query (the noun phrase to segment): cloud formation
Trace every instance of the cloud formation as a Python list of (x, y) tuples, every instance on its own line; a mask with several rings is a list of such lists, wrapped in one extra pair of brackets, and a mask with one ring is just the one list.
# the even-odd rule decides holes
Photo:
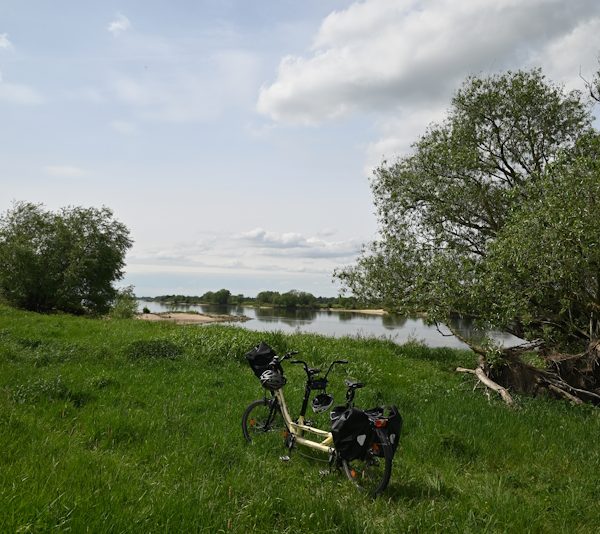
[[(132, 251), (128, 258), (128, 269), (132, 272), (232, 272), (252, 274), (269, 272), (283, 274), (311, 273), (329, 277), (334, 268), (341, 262), (351, 262), (357, 256), (361, 245), (355, 241), (333, 241), (292, 232), (280, 233), (257, 228), (241, 234), (210, 235), (194, 241), (170, 244), (166, 247)], [(329, 230), (324, 232), (331, 236), (333, 232)]]
[(11, 83), (4, 81), (0, 71), (0, 103), (3, 102), (11, 104), (28, 105), (37, 105), (42, 103), (44, 99), (36, 90), (25, 84)]
[(131, 24), (128, 18), (124, 15), (120, 13), (117, 13), (116, 18), (109, 23), (107, 27), (107, 31), (111, 33), (115, 37), (128, 30), (131, 28)]
[(114, 120), (110, 122), (111, 128), (117, 132), (123, 135), (133, 135), (138, 133), (138, 129), (136, 125), (130, 122), (121, 120)]
[(84, 176), (86, 174), (85, 170), (79, 167), (71, 165), (48, 165), (43, 168), (44, 172), (50, 176), (59, 177), (65, 177), (69, 178), (80, 177)]
[[(355, 257), (360, 252), (361, 244), (357, 241), (352, 240), (342, 241), (329, 241), (319, 237), (307, 236), (297, 233), (280, 233), (267, 231), (261, 228), (257, 228), (237, 236), (239, 240), (246, 243), (250, 246), (261, 250), (260, 254), (280, 257), (285, 256), (311, 259), (324, 258), (336, 258), (341, 260)], [(332, 235), (331, 230), (327, 230), (320, 234)]]
[[(468, 74), (505, 69), (508, 65), (525, 64), (539, 51), (550, 48), (560, 41), (567, 45), (570, 34), (600, 18), (600, 4), (594, 0), (530, 0), (526, 2), (514, 0), (473, 0), (457, 3), (449, 0), (411, 1), (387, 0), (366, 0), (352, 4), (347, 10), (332, 13), (323, 21), (315, 38), (311, 55), (307, 57), (286, 56), (281, 61), (275, 82), (262, 88), (258, 100), (258, 110), (275, 120), (297, 123), (316, 123), (358, 111), (374, 112), (403, 109), (446, 98)], [(572, 51), (578, 39), (568, 47)]]
[(8, 34), (7, 33), (3, 33), (1, 34), (0, 35), (0, 50), (9, 50), (13, 48), (12, 44), (8, 38)]

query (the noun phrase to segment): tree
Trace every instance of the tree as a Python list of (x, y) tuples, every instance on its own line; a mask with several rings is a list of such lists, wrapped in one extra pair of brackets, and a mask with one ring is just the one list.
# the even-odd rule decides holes
[[(365, 249), (357, 264), (335, 273), (358, 298), (381, 300), (389, 307), (407, 313), (424, 311), (432, 322), (447, 322), (452, 312), (474, 317), (483, 323), (507, 330), (533, 343), (513, 350), (491, 350), (467, 340), (480, 356), (480, 369), (486, 376), (518, 389), (530, 391), (543, 387), (568, 397), (593, 399), (599, 384), (595, 373), (597, 331), (583, 326), (600, 301), (596, 301), (598, 258), (593, 254), (600, 245), (600, 236), (593, 215), (580, 219), (579, 212), (595, 209), (595, 185), (599, 180), (597, 135), (592, 131), (590, 108), (578, 92), (565, 93), (562, 88), (547, 81), (539, 70), (468, 79), (453, 99), (448, 118), (443, 124), (433, 126), (414, 144), (414, 152), (392, 164), (385, 162), (376, 171), (372, 184), (382, 237)], [(570, 384), (561, 378), (559, 361), (565, 361), (565, 349), (585, 353), (581, 367), (572, 359), (568, 360), (591, 378), (583, 389), (589, 393), (577, 393), (583, 383)], [(522, 362), (522, 353), (534, 348), (547, 360), (549, 369), (538, 370)], [(577, 193), (585, 185), (589, 194)], [(581, 336), (581, 329), (588, 329), (589, 335)]]
[(275, 304), (282, 307), (290, 308), (315, 306), (317, 301), (316, 297), (310, 293), (297, 290), (291, 290), (282, 294), (276, 299)]
[(205, 292), (201, 297), (201, 301), (207, 303), (214, 303), (214, 298), (215, 293), (212, 291), (207, 291), (209, 292)]
[(225, 289), (221, 289), (217, 291), (216, 291), (213, 296), (213, 301), (215, 304), (224, 305), (228, 304), (231, 297), (231, 293), (229, 290)]
[(60, 310), (78, 314), (86, 312), (106, 313), (118, 293), (111, 283), (122, 278), (125, 254), (132, 244), (128, 229), (113, 217), (112, 211), (105, 207), (100, 209), (75, 207), (65, 208), (55, 213), (43, 209), (42, 205), (23, 202), (18, 202), (0, 218), (0, 293), (10, 304), (34, 311)]
[(256, 295), (256, 300), (259, 305), (269, 304), (274, 305), (280, 297), (280, 293), (275, 291), (261, 291)]

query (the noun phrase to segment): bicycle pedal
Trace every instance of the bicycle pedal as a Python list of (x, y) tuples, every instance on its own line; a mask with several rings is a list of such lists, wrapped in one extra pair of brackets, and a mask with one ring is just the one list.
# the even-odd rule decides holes
[(320, 476), (327, 476), (331, 474), (331, 471), (329, 470), (320, 470), (319, 473)]
[(283, 455), (285, 456), (280, 456), (279, 459), (284, 462), (289, 462), (290, 460), (290, 456), (288, 455)]

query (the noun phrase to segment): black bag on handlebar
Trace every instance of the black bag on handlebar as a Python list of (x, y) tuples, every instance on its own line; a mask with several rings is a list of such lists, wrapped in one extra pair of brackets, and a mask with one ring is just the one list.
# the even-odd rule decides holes
[(348, 408), (338, 417), (333, 421), (331, 430), (336, 451), (342, 459), (349, 461), (360, 458), (364, 458), (372, 441), (373, 432), (371, 424), (367, 415), (362, 410), (355, 408)]
[(245, 354), (246, 359), (248, 360), (249, 364), (257, 378), (259, 378), (263, 372), (269, 368), (270, 363), (276, 355), (273, 349), (268, 344), (261, 342), (251, 350)]

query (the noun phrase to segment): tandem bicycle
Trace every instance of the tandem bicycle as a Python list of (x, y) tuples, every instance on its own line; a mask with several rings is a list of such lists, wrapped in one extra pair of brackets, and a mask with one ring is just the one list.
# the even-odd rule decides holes
[[(345, 379), (347, 389), (345, 403), (332, 409), (333, 396), (327, 393), (328, 377), (334, 366), (347, 364), (349, 360), (339, 359), (331, 362), (324, 376), (319, 368), (311, 368), (304, 360), (290, 359), (299, 352), (291, 351), (279, 357), (264, 341), (247, 353), (246, 358), (265, 390), (264, 398), (253, 401), (246, 409), (242, 417), (242, 428), (245, 439), (250, 443), (262, 440), (283, 438), (284, 444), (290, 451), (298, 446), (306, 447), (327, 456), (330, 468), (340, 468), (352, 483), (372, 496), (376, 496), (385, 490), (391, 477), (393, 457), (397, 449), (402, 425), (402, 417), (395, 406), (379, 407), (368, 410), (360, 410), (354, 406), (354, 398), (357, 390), (365, 386), (362, 382)], [(302, 365), (306, 375), (304, 394), (298, 417), (292, 418), (282, 390), (287, 381), (282, 364), (286, 359), (291, 364)], [(313, 399), (311, 405), (315, 413), (330, 411), (331, 428), (327, 431), (316, 427), (305, 418), (311, 396), (314, 391), (319, 392)]]

